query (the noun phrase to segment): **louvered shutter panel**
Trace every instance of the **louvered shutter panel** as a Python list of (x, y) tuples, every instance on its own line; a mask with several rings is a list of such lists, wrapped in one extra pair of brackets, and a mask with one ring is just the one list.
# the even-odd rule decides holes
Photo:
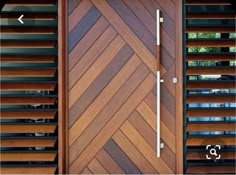
[[(201, 173), (226, 174), (231, 173), (235, 174), (235, 146), (236, 142), (235, 137), (235, 102), (235, 87), (236, 89), (235, 79), (235, 9), (233, 9), (232, 1), (226, 0), (185, 0), (185, 8), (184, 12), (185, 22), (185, 71), (185, 136), (184, 144), (185, 156), (185, 172), (190, 174), (195, 173)], [(217, 156), (211, 155), (209, 151), (212, 147), (217, 150)], [(220, 159), (216, 159), (220, 155)], [(208, 144), (212, 146), (207, 147)]]
[[(1, 113), (1, 138), (0, 147), (1, 151), (0, 156), (1, 166), (0, 170), (1, 174), (53, 174), (58, 172), (58, 87), (57, 80), (58, 76), (57, 37), (57, 1), (53, 0), (33, 0), (29, 1), (21, 0), (9, 0), (2, 10), (1, 15), (1, 68), (0, 72), (1, 80)], [(23, 20), (25, 24), (21, 24), (17, 19), (22, 14), (24, 15)]]

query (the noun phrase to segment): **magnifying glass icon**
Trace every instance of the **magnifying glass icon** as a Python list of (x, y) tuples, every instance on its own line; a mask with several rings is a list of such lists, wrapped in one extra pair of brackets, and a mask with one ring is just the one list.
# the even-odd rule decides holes
[(216, 149), (212, 148), (211, 150), (210, 148), (210, 154), (213, 155), (217, 156)]

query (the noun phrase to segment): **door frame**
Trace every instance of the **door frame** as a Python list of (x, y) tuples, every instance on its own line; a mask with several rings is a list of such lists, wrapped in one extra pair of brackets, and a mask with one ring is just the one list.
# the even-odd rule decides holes
[[(58, 0), (58, 78), (59, 102), (58, 106), (59, 110), (58, 117), (59, 124), (58, 125), (58, 130), (59, 134), (58, 143), (59, 153), (58, 158), (59, 174), (69, 173), (69, 165), (68, 130), (68, 83), (68, 77), (67, 73), (68, 68), (67, 51), (67, 0)], [(178, 80), (176, 84), (176, 136), (175, 140), (176, 144), (176, 174), (183, 174), (183, 67), (183, 6), (183, 0), (179, 0), (175, 1), (176, 15), (176, 30), (176, 43), (176, 76)]]
[(181, 174), (183, 174), (183, 141), (184, 143), (183, 136), (183, 67), (183, 17), (183, 0), (177, 0), (175, 1), (176, 9), (176, 59), (176, 76), (178, 80), (176, 88), (176, 173)]
[(67, 53), (67, 0), (58, 0), (58, 173), (61, 174), (66, 174), (69, 172), (68, 169), (68, 165), (69, 161), (68, 157), (69, 153), (68, 145), (68, 82), (67, 84), (68, 80), (67, 70), (68, 66)]

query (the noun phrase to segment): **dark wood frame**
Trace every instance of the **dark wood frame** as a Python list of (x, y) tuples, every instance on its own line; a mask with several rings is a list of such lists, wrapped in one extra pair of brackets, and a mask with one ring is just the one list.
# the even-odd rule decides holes
[(183, 0), (177, 0), (179, 1), (175, 1), (176, 15), (176, 77), (178, 78), (178, 82), (176, 85), (176, 173), (179, 174), (183, 174), (183, 118), (183, 67), (183, 19)]
[(67, 79), (67, 1), (65, 0), (58, 0), (58, 173), (61, 174), (66, 174), (68, 171), (68, 154), (69, 156), (68, 147), (68, 109), (67, 87), (68, 86)]

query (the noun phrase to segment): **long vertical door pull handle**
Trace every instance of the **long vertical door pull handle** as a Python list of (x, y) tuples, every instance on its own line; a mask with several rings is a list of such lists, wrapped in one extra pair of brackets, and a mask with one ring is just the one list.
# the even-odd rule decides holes
[(160, 136), (160, 104), (160, 83), (165, 81), (159, 76), (161, 76), (160, 72), (161, 62), (160, 45), (160, 23), (163, 22), (163, 18), (160, 17), (160, 10), (158, 10), (156, 11), (157, 27), (157, 59), (157, 94), (156, 92), (157, 96), (157, 157), (160, 157), (160, 149), (164, 147), (164, 145), (165, 144), (161, 143)]

